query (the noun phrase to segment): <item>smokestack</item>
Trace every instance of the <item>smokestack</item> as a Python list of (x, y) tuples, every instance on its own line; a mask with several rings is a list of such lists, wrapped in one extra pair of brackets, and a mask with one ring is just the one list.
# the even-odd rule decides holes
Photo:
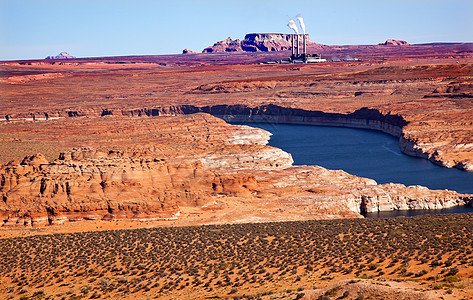
[(291, 34), (291, 44), (292, 56), (290, 57), (294, 58), (295, 54), (294, 43), (294, 34)]
[(299, 56), (300, 52), (300, 45), (299, 38), (299, 34), (297, 34), (297, 56)]
[(306, 53), (306, 35), (304, 32), (303, 37), (303, 53), (305, 59)]

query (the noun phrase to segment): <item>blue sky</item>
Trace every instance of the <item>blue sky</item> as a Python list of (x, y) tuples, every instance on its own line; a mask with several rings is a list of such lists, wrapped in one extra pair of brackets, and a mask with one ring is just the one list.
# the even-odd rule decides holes
[(240, 0), (198, 1), (176, 0), (159, 1), (137, 0), (76, 0), (0, 0), (0, 60), (42, 58), (65, 51), (77, 57), (172, 54), (179, 53), (185, 48), (200, 52), (204, 48), (228, 37), (243, 39), (246, 33), (257, 32), (272, 32), (291, 33), (286, 25), (289, 19), (301, 14), (306, 24), (307, 32), (314, 42), (332, 45), (355, 44), (377, 44), (390, 38), (406, 40), (411, 43), (446, 42), (473, 42), (473, 0), (413, 0), (407, 1), (403, 0), (313, 1), (256, 1)]

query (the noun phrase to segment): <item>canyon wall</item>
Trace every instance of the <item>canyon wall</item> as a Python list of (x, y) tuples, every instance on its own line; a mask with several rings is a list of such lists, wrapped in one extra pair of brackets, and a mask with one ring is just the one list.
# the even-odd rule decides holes
[(199, 113), (200, 112), (207, 113), (221, 118), (230, 122), (269, 122), (299, 124), (305, 124), (348, 127), (372, 129), (382, 131), (397, 137), (401, 137), (402, 129), (408, 123), (399, 115), (384, 114), (378, 110), (374, 109), (363, 108), (349, 114), (333, 113), (328, 113), (321, 111), (314, 111), (295, 108), (291, 108), (271, 104), (255, 107), (251, 107), (244, 105), (224, 105), (202, 106), (186, 105), (162, 107), (134, 109), (130, 110), (124, 109), (100, 109), (74, 110), (59, 112), (49, 112), (16, 116), (14, 117), (10, 115), (5, 116), (5, 120), (17, 120), (21, 119), (38, 120), (47, 120), (51, 118), (57, 118), (78, 117), (87, 116), (92, 117), (111, 115), (116, 115), (136, 117), (147, 116), (167, 116)]
[(473, 171), (473, 161), (469, 160), (457, 161), (449, 159), (429, 144), (416, 141), (416, 136), (404, 134), (404, 130), (408, 123), (401, 115), (385, 112), (372, 108), (362, 108), (350, 113), (344, 114), (285, 107), (271, 104), (254, 107), (236, 104), (237, 105), (221, 105), (203, 106), (185, 105), (167, 106), (151, 108), (127, 109), (96, 109), (74, 110), (54, 112), (33, 113), (13, 116), (7, 115), (4, 120), (43, 120), (73, 117), (95, 116), (93, 117), (112, 115), (137, 117), (146, 116), (167, 116), (191, 114), (202, 112), (207, 113), (233, 123), (269, 122), (293, 124), (300, 124), (347, 127), (377, 130), (384, 132), (399, 138), (399, 146), (401, 151), (407, 155), (426, 159), (440, 166), (450, 168), (456, 168), (467, 171)]
[[(59, 159), (49, 162), (41, 154), (28, 157), (18, 164), (13, 163), (0, 168), (1, 181), (0, 190), (3, 199), (0, 203), (0, 216), (4, 226), (43, 226), (83, 220), (102, 220), (181, 221), (186, 222), (190, 214), (202, 214), (195, 222), (200, 223), (219, 223), (244, 222), (252, 220), (271, 221), (361, 217), (360, 213), (369, 212), (416, 209), (437, 209), (472, 204), (472, 197), (445, 190), (434, 191), (420, 186), (407, 187), (401, 184), (389, 184), (377, 185), (374, 180), (357, 177), (340, 170), (329, 170), (316, 166), (291, 166), (292, 160), (288, 154), (280, 150), (266, 154), (262, 151), (237, 155), (215, 155), (195, 160), (189, 159), (180, 161), (146, 157), (130, 156), (125, 153), (111, 151), (107, 153), (91, 149), (78, 149), (72, 152), (63, 153)], [(266, 159), (273, 163), (267, 164)]]
[[(113, 116), (50, 120), (34, 128), (38, 138), (62, 139), (59, 135), (62, 129), (72, 145), (80, 144), (86, 146), (61, 153), (57, 159), (49, 160), (41, 154), (31, 155), (20, 161), (13, 161), (0, 167), (0, 215), (3, 225), (38, 226), (83, 220), (157, 220), (174, 222), (178, 224), (209, 224), (239, 222), (296, 220), (361, 217), (360, 213), (365, 212), (416, 209), (433, 209), (472, 204), (472, 197), (447, 190), (432, 190), (419, 186), (407, 187), (401, 184), (377, 184), (374, 180), (351, 175), (341, 170), (330, 170), (317, 166), (294, 166), (290, 153), (266, 145), (271, 134), (261, 129), (238, 125), (229, 125), (220, 119), (204, 113), (190, 114), (192, 110), (209, 110), (217, 115), (223, 111), (225, 116), (245, 116), (236, 112), (249, 110), (256, 116), (265, 116), (268, 112), (280, 111), (285, 121), (298, 120), (312, 113), (302, 110), (291, 119), (291, 110), (273, 106), (254, 108), (242, 107), (214, 107), (202, 108), (186, 106), (159, 111), (160, 114), (171, 113), (177, 116), (141, 117)], [(381, 116), (370, 109), (353, 115), (371, 115), (372, 122)], [(402, 117), (388, 116), (391, 127), (403, 123)], [(41, 124), (24, 122), (24, 127), (17, 127), (19, 136), (28, 132), (28, 124)]]

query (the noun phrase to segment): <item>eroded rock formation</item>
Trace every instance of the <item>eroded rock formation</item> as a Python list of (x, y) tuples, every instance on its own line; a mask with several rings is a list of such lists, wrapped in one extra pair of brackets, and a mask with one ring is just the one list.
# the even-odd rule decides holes
[[(168, 220), (185, 221), (196, 214), (202, 214), (194, 222), (203, 223), (320, 219), (327, 218), (360, 217), (360, 212), (412, 209), (443, 208), (470, 203), (469, 196), (450, 191), (432, 191), (422, 187), (408, 187), (398, 184), (377, 185), (375, 181), (354, 176), (340, 170), (330, 170), (315, 166), (292, 166), (291, 154), (266, 145), (270, 134), (263, 130), (246, 126), (233, 126), (207, 114), (187, 115), (149, 118), (119, 117), (99, 118), (92, 129), (88, 120), (79, 120), (70, 126), (77, 131), (69, 133), (71, 144), (81, 143), (88, 148), (79, 148), (61, 153), (58, 158), (50, 161), (41, 154), (26, 157), (21, 162), (13, 161), (0, 168), (0, 194), (3, 200), (0, 204), (0, 215), (4, 225), (33, 225), (58, 224), (68, 221), (105, 219)], [(57, 137), (57, 131), (71, 121), (63, 119), (47, 123), (40, 129), (42, 138)]]
[(378, 45), (391, 45), (400, 46), (409, 45), (409, 43), (405, 41), (401, 40), (389, 39), (384, 42), (385, 43), (381, 43)]
[[(291, 38), (292, 34), (268, 33), (252, 33), (246, 34), (244, 40), (234, 40), (229, 37), (225, 40), (217, 42), (212, 46), (206, 48), (201, 52), (206, 53), (231, 52), (271, 52), (289, 50), (291, 49)], [(316, 44), (310, 40), (308, 34), (306, 34), (307, 44), (311, 46)], [(302, 48), (302, 34), (300, 35), (300, 43)]]
[(60, 53), (56, 56), (48, 56), (44, 59), (74, 59), (77, 57), (72, 56), (66, 52), (62, 52)]
[(197, 52), (190, 50), (186, 48), (186, 50), (185, 48), (182, 52), (182, 54), (196, 54)]

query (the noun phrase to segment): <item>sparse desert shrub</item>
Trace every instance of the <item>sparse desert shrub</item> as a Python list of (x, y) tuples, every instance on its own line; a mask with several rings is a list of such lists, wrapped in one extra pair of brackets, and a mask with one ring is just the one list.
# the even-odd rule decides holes
[(296, 300), (301, 299), (303, 298), (305, 294), (303, 293), (298, 293), (296, 296), (295, 300), (296, 298)]
[(444, 282), (445, 281), (449, 283), (458, 282), (462, 280), (461, 276), (457, 275), (449, 275), (444, 278)]
[(442, 286), (439, 284), (434, 284), (430, 287), (434, 290), (437, 290), (442, 289)]
[(415, 277), (420, 277), (428, 273), (428, 271), (424, 269), (420, 271), (413, 276)]
[(97, 299), (102, 297), (102, 294), (96, 291), (97, 292), (95, 292), (89, 297), (92, 299)]
[(325, 295), (330, 296), (335, 296), (341, 288), (341, 286), (337, 286), (335, 287), (334, 287), (330, 289), (325, 292)]
[(457, 267), (455, 267), (450, 269), (449, 268), (448, 274), (447, 272), (446, 276), (451, 276), (456, 275), (459, 271)]
[(35, 291), (32, 295), (33, 298), (40, 298), (45, 296), (46, 295), (44, 291), (42, 290), (37, 290), (39, 291)]
[[(0, 263), (9, 266), (0, 270), (19, 285), (47, 283), (57, 286), (55, 276), (64, 275), (66, 270), (73, 270), (68, 274), (80, 280), (94, 282), (97, 278), (99, 287), (107, 278), (100, 264), (113, 272), (113, 276), (126, 275), (130, 269), (133, 275), (140, 274), (140, 281), (116, 279), (107, 286), (114, 284), (124, 291), (127, 286), (144, 290), (150, 287), (159, 287), (158, 281), (165, 285), (166, 291), (206, 282), (204, 286), (208, 291), (214, 277), (223, 286), (240, 287), (250, 276), (252, 282), (264, 283), (270, 281), (284, 280), (287, 274), (296, 274), (300, 266), (299, 279), (303, 279), (312, 272), (315, 265), (320, 266), (325, 280), (333, 277), (328, 275), (338, 273), (349, 274), (356, 270), (355, 275), (359, 276), (363, 269), (376, 272), (377, 276), (383, 275), (385, 269), (373, 267), (387, 258), (391, 262), (387, 267), (397, 267), (394, 272), (419, 277), (428, 273), (424, 270), (412, 275), (401, 263), (405, 263), (410, 257), (423, 264), (435, 261), (430, 265), (435, 267), (452, 263), (473, 263), (470, 249), (459, 251), (460, 243), (471, 245), (472, 238), (466, 231), (473, 218), (469, 215), (463, 219), (459, 217), (440, 218), (436, 217), (427, 217), (405, 220), (346, 220), (291, 222), (263, 224), (188, 227), (184, 228), (156, 228), (152, 229), (73, 234), (65, 236), (56, 235), (30, 239), (29, 248), (22, 247), (20, 240), (0, 240)], [(35, 271), (42, 262), (40, 255), (46, 257), (43, 270), (50, 275), (40, 279), (40, 273)], [(447, 282), (447, 276), (457, 276), (454, 268), (444, 267), (443, 278)], [(442, 241), (436, 241), (437, 236), (448, 237), (448, 242), (456, 247), (451, 247)], [(40, 243), (57, 245), (54, 247), (44, 247), (36, 251)], [(87, 266), (96, 264), (99, 271), (89, 270)], [(271, 256), (267, 257), (266, 253), (278, 253), (277, 259)], [(35, 263), (27, 255), (42, 253), (35, 256)], [(390, 233), (402, 228), (402, 233), (394, 235)], [(339, 234), (347, 232), (351, 235), (344, 234), (343, 239), (338, 238)], [(67, 255), (60, 251), (61, 247), (69, 251)], [(149, 283), (150, 278), (160, 278)], [(452, 227), (454, 222), (462, 225)], [(422, 224), (419, 232), (417, 224)], [(173, 278), (182, 278), (182, 282)], [(435, 223), (443, 225), (435, 227)], [(164, 255), (154, 255), (158, 252)], [(446, 263), (440, 262), (446, 258)]]

